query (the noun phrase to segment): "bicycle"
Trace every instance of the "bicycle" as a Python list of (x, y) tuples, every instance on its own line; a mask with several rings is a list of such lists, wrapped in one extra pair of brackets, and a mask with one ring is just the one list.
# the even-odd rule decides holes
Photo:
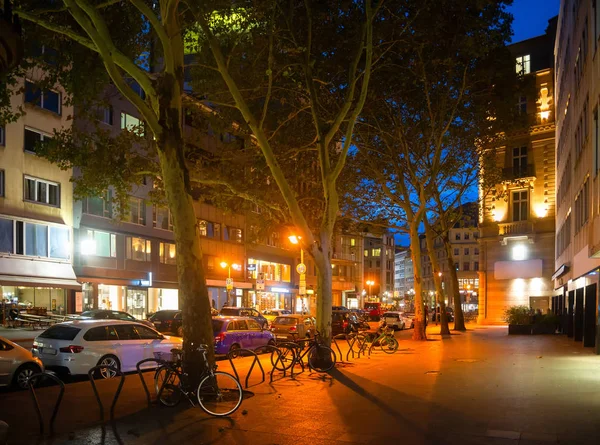
[(366, 335), (358, 333), (356, 335), (356, 340), (360, 346), (360, 350), (364, 353), (367, 348), (367, 344), (371, 344), (368, 348), (369, 355), (374, 347), (378, 346), (384, 353), (393, 354), (398, 350), (399, 346), (398, 340), (394, 336), (394, 330), (388, 326), (384, 321), (378, 330), (376, 336), (372, 335)]
[(170, 360), (164, 360), (160, 353), (155, 353), (155, 357), (159, 360), (160, 365), (155, 373), (154, 382), (158, 400), (164, 405), (170, 407), (176, 406), (180, 401), (183, 394), (194, 407), (194, 394), (198, 403), (203, 410), (211, 415), (219, 417), (227, 416), (235, 412), (241, 404), (243, 396), (241, 384), (234, 376), (224, 372), (216, 371), (217, 365), (210, 366), (207, 357), (208, 345), (200, 345), (194, 350), (201, 353), (204, 367), (199, 384), (196, 389), (191, 384), (189, 375), (184, 369), (184, 355), (182, 349), (171, 349), (172, 354)]
[(304, 357), (308, 355), (307, 363), (310, 369), (320, 372), (327, 372), (334, 368), (336, 361), (336, 354), (330, 347), (322, 343), (322, 337), (320, 331), (315, 331), (313, 338), (295, 340), (291, 342), (285, 342), (276, 346), (281, 351), (281, 355), (277, 358), (272, 352), (271, 357), (271, 362), (275, 369), (282, 371), (292, 368), (298, 362), (304, 370)]

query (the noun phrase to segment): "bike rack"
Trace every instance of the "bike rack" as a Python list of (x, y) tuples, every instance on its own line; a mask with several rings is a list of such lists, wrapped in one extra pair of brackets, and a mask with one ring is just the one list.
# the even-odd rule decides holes
[(36, 393), (34, 387), (34, 381), (42, 377), (49, 378), (59, 384), (60, 388), (60, 393), (54, 406), (49, 425), (50, 435), (54, 435), (54, 423), (63, 397), (65, 389), (64, 383), (53, 373), (49, 371), (44, 371), (33, 375), (28, 379), (27, 383), (35, 406), (40, 428), (40, 435), (44, 435), (44, 420)]
[(239, 375), (233, 362), (233, 355), (241, 356), (243, 354), (253, 355), (254, 359), (250, 368), (246, 376), (245, 383), (245, 388), (248, 389), (248, 381), (256, 363), (258, 363), (260, 369), (262, 374), (262, 379), (261, 383), (265, 382), (265, 372), (255, 351), (249, 349), (243, 348), (238, 349), (228, 352), (227, 357), (234, 371), (236, 377), (239, 382), (240, 380)]
[[(337, 342), (338, 339), (345, 339), (348, 343), (349, 344), (348, 340), (348, 336), (345, 334), (339, 334), (333, 337), (332, 336), (332, 340), (335, 345), (335, 346), (339, 353), (340, 362), (344, 361), (343, 360), (343, 356), (339, 346)], [(353, 353), (353, 359), (354, 357), (354, 351)], [(347, 361), (348, 359), (348, 353), (347, 355)]]
[[(293, 354), (292, 363), (287, 369), (291, 370), (290, 378), (294, 378), (294, 368), (298, 362), (297, 358), (298, 358), (300, 354), (300, 350), (303, 349), (303, 344), (302, 346), (297, 342), (306, 340), (298, 340), (295, 342), (284, 342), (276, 344), (278, 347), (283, 346), (287, 347), (288, 349), (292, 350)], [(302, 368), (302, 372), (304, 372), (304, 365), (303, 361), (299, 361)], [(286, 368), (284, 367), (284, 373)]]
[[(161, 359), (152, 358), (148, 358), (140, 361), (136, 364), (137, 373), (140, 379), (147, 398), (148, 407), (151, 407), (152, 403), (150, 393), (146, 384), (145, 380), (143, 376), (143, 371), (140, 366), (145, 363), (151, 362), (155, 362), (159, 365), (163, 365), (167, 363), (167, 362)], [(162, 392), (164, 386), (164, 382), (157, 396), (158, 398)]]
[(104, 410), (95, 382), (93, 375), (94, 372), (101, 369), (107, 369), (114, 372), (121, 377), (120, 382), (112, 402), (110, 410), (110, 420), (113, 421), (114, 419), (114, 409), (115, 407), (125, 381), (125, 376), (123, 372), (119, 369), (115, 367), (107, 365), (99, 365), (92, 368), (88, 371), (88, 376), (98, 403), (99, 404), (101, 421), (104, 422)]
[[(275, 346), (271, 345), (265, 345), (259, 347), (254, 350), (257, 353), (264, 350), (265, 352), (269, 352), (270, 351), (272, 355), (274, 351), (275, 352), (276, 352), (278, 356), (270, 372), (270, 385), (273, 381), (273, 375), (277, 365), (281, 360), (281, 358), (282, 354), (280, 349)], [(284, 378), (286, 375), (286, 370), (284, 366), (283, 372)], [(264, 383), (264, 378), (263, 381)]]

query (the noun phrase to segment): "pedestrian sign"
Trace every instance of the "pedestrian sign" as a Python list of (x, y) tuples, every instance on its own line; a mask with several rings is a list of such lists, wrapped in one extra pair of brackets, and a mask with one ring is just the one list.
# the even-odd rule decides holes
[(256, 290), (265, 290), (265, 286), (264, 275), (263, 273), (259, 273), (257, 278), (256, 281)]
[(297, 273), (303, 275), (301, 274), (305, 274), (307, 269), (305, 264), (303, 263), (299, 263), (296, 268)]
[(233, 288), (233, 279), (231, 278), (227, 278), (226, 281), (226, 289), (228, 290), (232, 290)]

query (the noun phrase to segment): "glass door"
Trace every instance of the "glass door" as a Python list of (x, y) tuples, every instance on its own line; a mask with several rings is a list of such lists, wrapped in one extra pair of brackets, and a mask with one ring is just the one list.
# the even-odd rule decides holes
[(137, 289), (127, 288), (126, 305), (126, 311), (134, 317), (141, 320), (146, 319), (147, 309), (148, 291), (145, 289)]

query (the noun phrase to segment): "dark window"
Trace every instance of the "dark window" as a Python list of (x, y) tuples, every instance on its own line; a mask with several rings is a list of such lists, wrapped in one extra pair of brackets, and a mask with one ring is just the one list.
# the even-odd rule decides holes
[(5, 128), (4, 126), (0, 126), (0, 146), (4, 146), (5, 144)]
[(14, 240), (13, 236), (14, 230), (14, 224), (13, 220), (3, 219), (0, 218), (0, 252), (9, 253), (14, 253)]
[(527, 146), (521, 147), (513, 147), (513, 170), (515, 175), (523, 175), (527, 173)]
[(155, 331), (146, 326), (136, 325), (135, 328), (137, 332), (141, 339), (146, 339), (157, 340), (162, 339), (162, 336)]
[(57, 114), (61, 114), (61, 94), (52, 90), (46, 90), (42, 91), (30, 81), (26, 81), (25, 90), (25, 102), (34, 104), (35, 105)]
[(453, 253), (455, 256), (459, 255), (459, 249), (457, 248), (455, 248)]
[(468, 263), (463, 263), (463, 271), (469, 271), (470, 269), (470, 264)]
[(479, 269), (479, 262), (475, 261), (474, 264), (474, 271), (478, 271)]
[(4, 170), (0, 170), (0, 197), (4, 197), (5, 195), (5, 174)]
[(109, 106), (104, 106), (98, 107), (97, 111), (96, 112), (96, 116), (99, 121), (108, 125), (112, 125), (114, 116), (113, 114), (113, 110), (112, 106), (108, 105)]
[(460, 233), (456, 233), (455, 235), (455, 239), (457, 240), (461, 240), (461, 238)]
[(49, 328), (45, 331), (38, 337), (43, 338), (61, 340), (73, 340), (77, 335), (81, 329), (71, 326), (64, 326), (56, 325)]
[(24, 179), (24, 200), (53, 206), (60, 207), (60, 184), (55, 183), (40, 179), (25, 176)]
[(107, 331), (106, 326), (102, 326), (100, 327), (96, 327), (89, 330), (83, 336), (84, 340), (89, 341), (104, 341), (108, 340)]
[(469, 248), (465, 248), (464, 251), (464, 255), (469, 255)]
[(134, 325), (126, 324), (128, 325), (115, 325), (114, 328), (116, 331), (119, 340), (136, 340), (140, 339), (140, 338), (136, 330)]
[(37, 145), (42, 144), (46, 139), (46, 141), (51, 139), (51, 137), (45, 135), (37, 131), (31, 129), (25, 128), (24, 133), (24, 151), (35, 153)]
[(517, 191), (512, 193), (513, 209), (513, 221), (526, 221), (528, 218), (528, 191)]

